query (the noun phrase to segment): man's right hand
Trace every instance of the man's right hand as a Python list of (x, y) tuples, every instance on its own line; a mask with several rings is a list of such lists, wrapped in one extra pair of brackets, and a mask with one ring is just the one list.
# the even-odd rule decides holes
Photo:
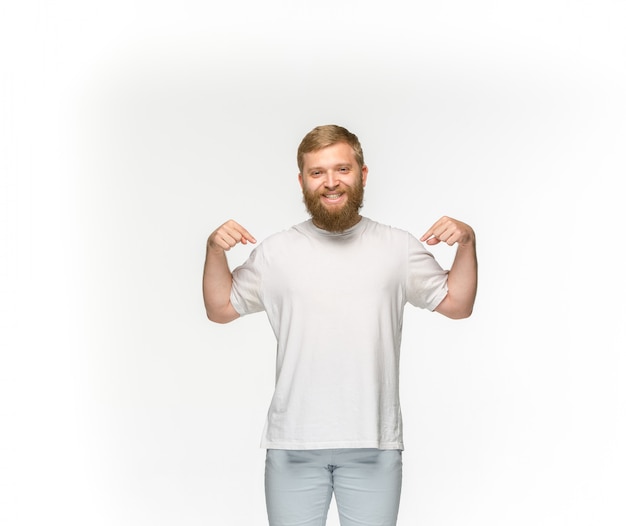
[(216, 229), (208, 238), (208, 248), (215, 252), (224, 251), (228, 251), (238, 243), (246, 244), (249, 242), (256, 243), (256, 239), (243, 227), (233, 220), (229, 220)]
[(213, 232), (209, 237), (207, 243), (207, 250), (203, 278), (203, 296), (208, 319), (218, 323), (227, 323), (239, 317), (239, 315), (230, 302), (230, 296), (232, 285), (232, 275), (229, 269), (225, 253), (238, 243), (246, 244), (249, 242), (256, 243), (256, 239), (244, 228), (233, 220), (229, 220)]

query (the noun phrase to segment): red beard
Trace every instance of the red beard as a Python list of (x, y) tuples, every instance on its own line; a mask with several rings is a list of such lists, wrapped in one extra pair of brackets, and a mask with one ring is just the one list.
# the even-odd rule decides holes
[(357, 182), (354, 187), (347, 187), (341, 189), (347, 194), (348, 199), (342, 207), (335, 209), (328, 208), (323, 205), (320, 197), (322, 192), (309, 192), (303, 189), (303, 200), (308, 211), (312, 218), (314, 224), (323, 229), (332, 232), (342, 232), (353, 226), (358, 222), (359, 217), (359, 211), (363, 204), (364, 188), (361, 178), (357, 178)]

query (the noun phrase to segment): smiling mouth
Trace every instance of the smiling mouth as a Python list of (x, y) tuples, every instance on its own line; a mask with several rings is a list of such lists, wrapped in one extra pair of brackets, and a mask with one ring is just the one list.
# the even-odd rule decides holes
[(324, 198), (328, 199), (326, 200), (334, 201), (340, 199), (343, 195), (343, 193), (334, 193), (332, 194), (323, 194)]

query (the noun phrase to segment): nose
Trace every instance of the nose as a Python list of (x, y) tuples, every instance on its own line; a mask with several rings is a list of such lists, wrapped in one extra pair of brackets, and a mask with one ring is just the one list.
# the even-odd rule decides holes
[(325, 186), (330, 189), (334, 189), (338, 184), (338, 180), (336, 175), (333, 170), (327, 170), (326, 175)]

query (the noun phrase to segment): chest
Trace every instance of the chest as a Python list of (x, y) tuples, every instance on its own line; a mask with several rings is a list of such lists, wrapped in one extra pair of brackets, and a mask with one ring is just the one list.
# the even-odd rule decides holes
[(353, 305), (360, 302), (375, 303), (384, 302), (401, 294), (406, 274), (406, 254), (402, 255), (398, 249), (389, 245), (369, 243), (322, 244), (309, 242), (296, 244), (272, 261), (263, 284), (265, 291), (281, 302), (313, 304), (328, 307), (348, 303)]

